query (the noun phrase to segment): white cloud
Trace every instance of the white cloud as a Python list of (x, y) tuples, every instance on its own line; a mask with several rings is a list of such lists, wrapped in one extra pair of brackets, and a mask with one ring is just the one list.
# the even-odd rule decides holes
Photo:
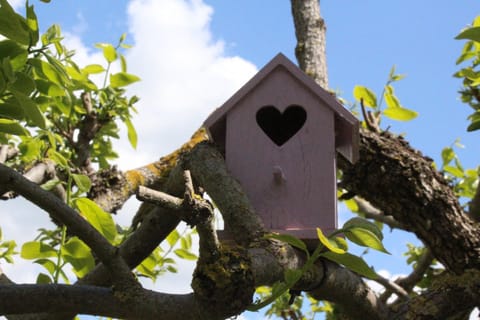
[[(132, 165), (132, 160), (139, 159), (138, 164), (145, 160), (152, 161), (173, 150), (187, 140), (213, 110), (220, 105), (257, 71), (255, 66), (239, 57), (232, 57), (225, 54), (223, 41), (214, 40), (209, 27), (213, 9), (199, 0), (133, 0), (128, 7), (129, 31), (134, 37), (134, 48), (127, 52), (129, 71), (141, 77), (142, 81), (128, 90), (138, 95), (141, 99), (138, 105), (139, 114), (134, 120), (139, 136), (138, 151), (133, 158), (129, 155), (127, 161), (120, 161), (121, 165)], [(130, 148), (121, 144), (122, 151), (128, 152)]]
[(21, 8), (25, 6), (25, 2), (27, 2), (24, 0), (8, 0), (9, 4), (16, 10), (18, 11)]

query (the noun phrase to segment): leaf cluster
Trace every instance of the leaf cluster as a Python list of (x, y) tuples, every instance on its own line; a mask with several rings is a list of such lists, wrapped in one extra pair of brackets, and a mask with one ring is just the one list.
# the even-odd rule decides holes
[(461, 101), (470, 106), (474, 112), (468, 116), (470, 123), (467, 128), (467, 131), (475, 131), (480, 129), (480, 72), (479, 68), (480, 64), (480, 16), (477, 16), (474, 20), (471, 26), (465, 29), (455, 37), (459, 40), (467, 40), (459, 57), (456, 61), (457, 65), (463, 64), (464, 66), (453, 75), (462, 80), (462, 87), (459, 92), (461, 96)]

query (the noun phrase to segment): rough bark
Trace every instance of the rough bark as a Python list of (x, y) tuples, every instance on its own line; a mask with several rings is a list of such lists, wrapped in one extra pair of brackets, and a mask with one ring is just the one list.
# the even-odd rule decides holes
[(318, 0), (292, 0), (291, 4), (297, 42), (295, 53), (301, 69), (308, 75), (312, 77), (321, 87), (328, 90), (328, 77), (326, 55), (326, 26), (324, 20), (320, 15), (320, 6)]
[(341, 183), (342, 187), (366, 199), (385, 214), (392, 216), (409, 230), (413, 231), (430, 249), (435, 257), (447, 268), (459, 274), (470, 268), (478, 268), (480, 264), (480, 237), (477, 232), (479, 225), (464, 213), (451, 187), (441, 174), (436, 171), (431, 160), (409, 146), (405, 140), (386, 132), (379, 134), (365, 130), (361, 130), (360, 159), (354, 166), (343, 163), (343, 179)]

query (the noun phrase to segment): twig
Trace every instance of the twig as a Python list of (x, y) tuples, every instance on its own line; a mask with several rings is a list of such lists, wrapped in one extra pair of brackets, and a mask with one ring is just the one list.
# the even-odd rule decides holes
[(219, 256), (219, 242), (217, 237), (213, 219), (214, 215), (212, 206), (207, 200), (195, 195), (191, 176), (189, 170), (185, 170), (183, 174), (185, 185), (184, 199), (172, 196), (160, 191), (153, 190), (140, 185), (137, 195), (137, 200), (146, 201), (173, 211), (184, 221), (191, 226), (196, 226), (200, 239), (199, 248), (200, 246), (200, 255), (202, 259), (210, 260)]
[(402, 299), (408, 299), (408, 293), (406, 290), (396, 283), (390, 280), (379, 275), (378, 274), (378, 278), (374, 280), (376, 282), (382, 285), (389, 291), (396, 294)]
[(369, 130), (377, 133), (381, 132), (380, 128), (379, 127), (379, 122), (380, 118), (369, 111), (366, 111), (363, 98), (360, 98), (360, 103), (362, 114), (364, 118), (366, 125)]
[(372, 206), (369, 202), (359, 197), (355, 197), (354, 199), (358, 207), (360, 212), (364, 214), (366, 218), (368, 218), (387, 224), (391, 228), (395, 228), (409, 231), (405, 226), (396, 220), (391, 216), (386, 216), (379, 210)]
[(425, 273), (429, 268), (433, 262), (434, 258), (429, 248), (425, 248), (423, 255), (419, 259), (416, 266), (413, 270), (407, 277), (401, 278), (395, 281), (395, 282), (401, 286), (406, 290), (410, 292), (419, 281), (421, 281)]

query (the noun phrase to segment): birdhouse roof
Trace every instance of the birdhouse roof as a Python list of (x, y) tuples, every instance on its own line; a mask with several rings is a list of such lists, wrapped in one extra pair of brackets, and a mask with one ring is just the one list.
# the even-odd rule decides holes
[(308, 76), (284, 55), (280, 52), (251, 79), (220, 107), (215, 110), (205, 121), (203, 125), (207, 130), (211, 138), (217, 142), (225, 142), (226, 117), (229, 112), (238, 105), (242, 98), (252, 91), (274, 71), (278, 68), (284, 68), (290, 76), (296, 79), (303, 84), (304, 88), (312, 93), (318, 98), (321, 103), (318, 105), (327, 106), (335, 115), (336, 150), (352, 163), (358, 161), (359, 131), (359, 121), (352, 113), (343, 107), (333, 95), (318, 85), (312, 78)]

